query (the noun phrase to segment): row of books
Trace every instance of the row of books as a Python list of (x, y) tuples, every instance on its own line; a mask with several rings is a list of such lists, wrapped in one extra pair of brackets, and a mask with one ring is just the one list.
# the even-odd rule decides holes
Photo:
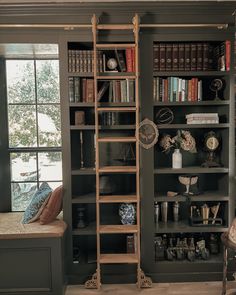
[[(73, 50), (69, 49), (68, 52), (68, 72), (73, 73), (92, 73), (93, 71), (94, 64), (93, 57), (93, 50)], [(99, 72), (103, 72), (103, 63), (102, 52), (98, 51), (97, 58), (97, 67)]]
[(153, 45), (153, 71), (207, 71), (212, 70), (229, 71), (230, 67), (230, 41), (227, 40), (218, 44), (212, 44), (208, 42), (200, 42), (196, 43), (192, 42), (184, 43), (157, 43)]
[(218, 113), (193, 113), (185, 116), (187, 121), (187, 124), (218, 124), (219, 122), (219, 117)]
[(184, 79), (176, 77), (160, 78), (162, 77), (153, 77), (153, 96), (154, 102), (174, 102), (197, 101), (202, 101), (202, 80), (197, 79), (199, 78)]
[[(100, 87), (97, 96), (98, 101), (117, 102), (135, 102), (135, 80), (125, 79), (127, 80), (118, 80), (104, 81)], [(94, 79), (83, 78), (77, 77), (69, 77), (69, 102), (94, 102)]]
[(117, 102), (134, 102), (135, 100), (135, 80), (126, 79), (124, 80), (118, 80), (104, 81), (100, 88), (99, 89), (97, 97), (98, 101)]
[[(97, 51), (97, 68), (98, 72), (108, 72), (112, 71), (117, 72), (135, 72), (135, 53), (134, 48), (128, 48), (124, 50), (117, 49), (106, 51), (100, 51), (102, 50)], [(93, 50), (76, 50), (68, 49), (68, 71), (72, 73), (92, 73), (94, 65), (93, 54)], [(108, 59), (115, 59), (117, 65), (113, 68), (109, 70)]]
[(94, 80), (92, 79), (83, 78), (77, 77), (69, 77), (69, 102), (94, 102)]

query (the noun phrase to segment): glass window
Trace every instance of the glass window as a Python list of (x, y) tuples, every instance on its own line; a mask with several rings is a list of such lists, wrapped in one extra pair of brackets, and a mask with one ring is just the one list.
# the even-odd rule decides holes
[(42, 182), (47, 181), (53, 190), (62, 183), (61, 135), (61, 123), (59, 81), (59, 61), (56, 59), (33, 59), (27, 60), (7, 59), (6, 64), (7, 90), (8, 104), (8, 116), (9, 146), (11, 166), (11, 183), (12, 205), (12, 211), (24, 211), (31, 200), (34, 193)]

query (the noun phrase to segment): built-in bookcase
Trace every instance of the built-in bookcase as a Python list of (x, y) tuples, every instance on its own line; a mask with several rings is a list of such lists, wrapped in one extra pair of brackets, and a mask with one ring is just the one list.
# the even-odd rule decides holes
[[(120, 224), (119, 210), (120, 198), (129, 203), (136, 203), (135, 191), (137, 180), (135, 171), (130, 168), (134, 166), (137, 151), (135, 145), (137, 130), (134, 111), (136, 107), (136, 98), (140, 90), (140, 122), (147, 117), (157, 125), (159, 136), (154, 148), (146, 149), (140, 148), (140, 188), (141, 204), (140, 208), (141, 240), (141, 268), (156, 282), (178, 281), (221, 280), (222, 270), (222, 250), (220, 244), (220, 234), (226, 231), (234, 215), (234, 141), (233, 38), (230, 30), (209, 29), (202, 35), (202, 29), (169, 29), (150, 32), (143, 29), (139, 45), (140, 81), (139, 88), (135, 87), (137, 73), (133, 73), (132, 52), (127, 54), (127, 49), (134, 47), (133, 36), (126, 34), (113, 35), (109, 33), (102, 35), (97, 44), (97, 72), (95, 76), (91, 70), (94, 66), (94, 51), (91, 32), (85, 37), (72, 35), (63, 41), (61, 54), (62, 62), (61, 78), (66, 86), (63, 90), (63, 113), (65, 125), (63, 125), (64, 147), (64, 180), (67, 198), (64, 207), (64, 216), (69, 226), (67, 240), (68, 272), (76, 282), (84, 283), (96, 272), (97, 264), (96, 166), (95, 119), (95, 78), (97, 90), (98, 131), (100, 138), (99, 160), (102, 167), (110, 167), (108, 171), (101, 169), (99, 177), (99, 194), (101, 242), (101, 258), (110, 258), (109, 253), (124, 254), (135, 249), (129, 233), (120, 231), (116, 226)], [(196, 141), (197, 153), (182, 152), (183, 167), (179, 169), (172, 169), (172, 153), (165, 154), (159, 144), (165, 133), (173, 137), (178, 130), (189, 131)], [(102, 265), (102, 273), (103, 282), (136, 282), (136, 265), (114, 265)], [(220, 141), (220, 147), (215, 154), (219, 167), (203, 167), (208, 152), (203, 147), (204, 135), (211, 131), (215, 132)], [(210, 208), (219, 206), (214, 224), (210, 218), (207, 223), (190, 219), (190, 213), (195, 207), (201, 211), (202, 206)], [(187, 123), (186, 114), (217, 113), (217, 122), (205, 124)], [(198, 178), (193, 195), (184, 195), (185, 187), (180, 182), (179, 177), (188, 175)], [(216, 78), (222, 82), (222, 88), (217, 93), (209, 87)], [(171, 122), (160, 122), (159, 114), (167, 108), (167, 115), (173, 117)], [(198, 241), (204, 241), (207, 255), (195, 252)], [(167, 207), (167, 222), (163, 221), (161, 209), (165, 202)], [(159, 205), (159, 220), (155, 220), (155, 205)], [(185, 67), (187, 57), (196, 61)], [(178, 206), (178, 221), (175, 221), (174, 210)], [(165, 63), (159, 64), (162, 56), (166, 58)], [(166, 66), (168, 55), (171, 65)], [(118, 61), (116, 65), (112, 64), (111, 59)], [(127, 111), (120, 113), (120, 107)], [(122, 173), (116, 170), (117, 165)], [(116, 135), (120, 140), (113, 139)], [(161, 237), (162, 243), (158, 249)], [(214, 218), (211, 212), (209, 217)], [(170, 253), (166, 254), (167, 247)]]
[[(209, 35), (209, 40), (195, 39), (187, 35), (183, 36), (179, 35), (179, 41), (174, 36), (162, 37), (148, 36), (148, 34), (143, 37), (143, 55), (151, 55), (145, 63), (141, 61), (141, 67), (144, 71), (142, 77), (142, 96), (149, 97), (149, 105), (141, 100), (142, 114), (143, 118), (147, 117), (156, 123), (159, 131), (159, 140), (152, 150), (142, 152), (143, 166), (149, 165), (149, 169), (144, 167), (142, 178), (142, 194), (144, 202), (143, 207), (145, 212), (153, 212), (153, 217), (151, 221), (144, 221), (144, 227), (150, 226), (152, 230), (144, 233), (144, 238), (149, 240), (149, 246), (152, 250), (152, 257), (145, 264), (155, 273), (154, 277), (158, 280), (165, 281), (167, 277), (171, 280), (187, 280), (188, 275), (180, 274), (187, 272), (199, 272), (194, 281), (203, 276), (206, 266), (209, 272), (218, 272), (218, 276), (212, 273), (212, 277), (219, 278), (222, 266), (222, 252), (220, 244), (220, 234), (227, 230), (233, 215), (233, 188), (231, 184), (232, 173), (234, 168), (231, 164), (233, 152), (232, 139), (234, 132), (234, 123), (231, 116), (234, 106), (234, 98), (232, 94), (232, 40), (227, 34), (220, 39), (212, 40), (213, 36)], [(190, 132), (196, 142), (197, 153), (182, 152), (182, 168), (176, 169), (172, 168), (172, 151), (166, 154), (160, 144), (163, 137), (168, 134), (172, 139), (176, 134), (178, 130)], [(206, 159), (208, 153), (204, 147), (204, 135), (211, 131), (215, 132), (220, 140), (220, 148), (216, 151), (215, 158), (220, 165), (216, 167), (204, 167), (203, 163)], [(211, 113), (217, 114), (217, 121), (211, 123), (187, 121), (186, 114), (202, 114)], [(185, 196), (186, 187), (179, 181), (182, 176), (197, 177), (197, 184), (193, 186), (193, 192)], [(209, 220), (200, 221), (193, 217), (191, 219), (192, 210), (197, 210), (200, 217), (203, 206), (210, 209)], [(204, 243), (209, 257), (205, 257), (195, 253), (200, 241)], [(216, 78), (222, 82), (222, 88), (216, 93), (210, 86)], [(211, 211), (214, 206), (218, 206), (217, 222), (211, 219), (214, 215)], [(148, 61), (152, 67), (152, 72), (144, 68)], [(152, 179), (148, 178), (145, 173), (152, 171)], [(173, 278), (172, 273), (178, 269), (178, 274)], [(191, 257), (191, 251), (195, 252), (194, 258)], [(152, 91), (144, 92), (147, 87)], [(143, 249), (147, 248), (143, 242)]]

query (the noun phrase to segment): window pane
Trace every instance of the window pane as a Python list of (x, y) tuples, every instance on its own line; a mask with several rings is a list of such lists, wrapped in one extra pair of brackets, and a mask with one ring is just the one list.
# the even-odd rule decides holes
[(7, 89), (8, 103), (35, 103), (35, 88), (34, 67), (34, 61), (32, 60), (28, 61), (24, 60), (6, 60), (7, 83)]
[(37, 189), (37, 183), (12, 183), (11, 186), (12, 194), (11, 192), (12, 198), (12, 211), (25, 211), (26, 208), (30, 202), (33, 196)]
[(45, 105), (39, 105), (38, 108), (38, 126), (39, 146), (54, 147), (62, 146), (61, 145), (61, 127), (60, 110), (60, 106), (58, 105), (49, 105), (51, 106)]
[[(56, 181), (58, 182), (47, 182), (48, 184), (52, 189), (53, 190), (54, 190), (61, 185), (62, 185), (62, 182)], [(42, 183), (39, 183), (39, 185), (40, 187)]]
[(11, 159), (11, 180), (14, 181), (37, 181), (37, 174), (36, 157), (36, 153), (11, 153), (10, 157)]
[(39, 153), (38, 156), (40, 176), (39, 180), (41, 181), (45, 181), (62, 180), (62, 167), (61, 152), (47, 152), (43, 153)]
[(57, 102), (58, 103), (60, 102), (59, 87), (59, 61), (57, 60), (37, 60), (36, 63), (36, 70), (37, 92), (37, 99), (39, 103), (53, 103)]
[(36, 146), (37, 142), (36, 131), (36, 121), (35, 106), (12, 105), (8, 105), (8, 112), (9, 134), (9, 147), (32, 147)]

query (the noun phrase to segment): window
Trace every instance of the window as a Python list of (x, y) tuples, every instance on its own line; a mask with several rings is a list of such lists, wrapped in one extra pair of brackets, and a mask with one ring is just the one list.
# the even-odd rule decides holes
[(58, 59), (37, 59), (6, 59), (6, 72), (7, 94), (9, 144), (11, 175), (11, 197), (12, 211), (23, 211), (29, 203), (34, 193), (42, 182), (47, 181), (52, 188), (54, 188), (61, 184), (62, 178), (61, 143), (61, 133), (59, 81), (59, 63)]

